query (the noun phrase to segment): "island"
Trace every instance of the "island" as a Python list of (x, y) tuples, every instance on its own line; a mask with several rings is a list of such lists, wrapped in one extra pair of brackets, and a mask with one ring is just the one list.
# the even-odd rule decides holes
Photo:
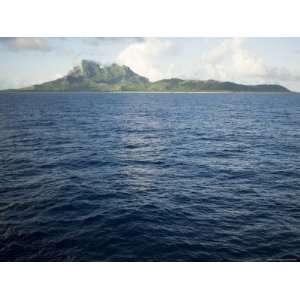
[(137, 74), (127, 66), (123, 65), (113, 64), (105, 66), (93, 61), (87, 60), (82, 60), (79, 66), (74, 67), (68, 74), (55, 80), (19, 89), (13, 91), (55, 91), (59, 92), (66, 91), (81, 91), (116, 92), (281, 92), (279, 93), (291, 92), (283, 86), (275, 84), (269, 84), (251, 85), (239, 84), (231, 82), (224, 82), (213, 80), (186, 80), (178, 78), (165, 79), (153, 82), (147, 78)]

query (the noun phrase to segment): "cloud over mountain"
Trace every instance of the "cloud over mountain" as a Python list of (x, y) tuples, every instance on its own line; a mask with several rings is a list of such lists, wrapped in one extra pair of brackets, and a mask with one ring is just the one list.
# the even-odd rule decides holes
[(117, 62), (131, 67), (134, 71), (147, 77), (153, 81), (161, 79), (167, 77), (165, 73), (167, 73), (161, 67), (161, 60), (163, 60), (165, 56), (169, 56), (174, 49), (174, 45), (169, 41), (164, 40), (156, 38), (148, 38), (141, 42), (137, 42), (130, 45), (121, 52), (117, 58)]

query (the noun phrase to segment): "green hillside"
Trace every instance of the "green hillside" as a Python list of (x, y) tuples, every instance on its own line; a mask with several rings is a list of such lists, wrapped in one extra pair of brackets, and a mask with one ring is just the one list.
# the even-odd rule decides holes
[(185, 80), (177, 78), (165, 79), (154, 82), (150, 82), (148, 79), (133, 72), (129, 67), (116, 64), (105, 66), (95, 62), (87, 60), (82, 60), (80, 66), (76, 67), (65, 76), (56, 80), (36, 85), (21, 89), (23, 91), (100, 91), (104, 92), (125, 91), (165, 92), (199, 92), (203, 91), (220, 92), (289, 92), (288, 88), (278, 85), (244, 85), (231, 82), (223, 82), (212, 80)]

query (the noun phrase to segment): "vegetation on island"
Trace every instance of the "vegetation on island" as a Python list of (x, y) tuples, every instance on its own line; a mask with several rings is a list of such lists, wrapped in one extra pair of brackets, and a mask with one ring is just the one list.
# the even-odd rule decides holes
[(137, 74), (128, 67), (115, 64), (104, 66), (98, 63), (88, 60), (82, 60), (80, 66), (77, 66), (66, 75), (61, 78), (48, 82), (31, 86), (19, 90), (24, 91), (88, 91), (111, 92), (123, 91), (156, 92), (289, 92), (288, 89), (280, 85), (269, 85), (265, 84), (261, 85), (247, 85), (230, 82), (223, 82), (212, 80), (185, 80), (177, 78), (165, 79), (153, 82), (146, 78)]

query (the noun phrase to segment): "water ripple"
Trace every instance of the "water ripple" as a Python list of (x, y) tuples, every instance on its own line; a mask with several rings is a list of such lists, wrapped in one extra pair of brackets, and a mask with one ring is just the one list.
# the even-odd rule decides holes
[(295, 94), (151, 94), (46, 93), (0, 93), (0, 131), (1, 135), (0, 162), (0, 261), (272, 261), (283, 260), (296, 261), (300, 259), (300, 96)]

